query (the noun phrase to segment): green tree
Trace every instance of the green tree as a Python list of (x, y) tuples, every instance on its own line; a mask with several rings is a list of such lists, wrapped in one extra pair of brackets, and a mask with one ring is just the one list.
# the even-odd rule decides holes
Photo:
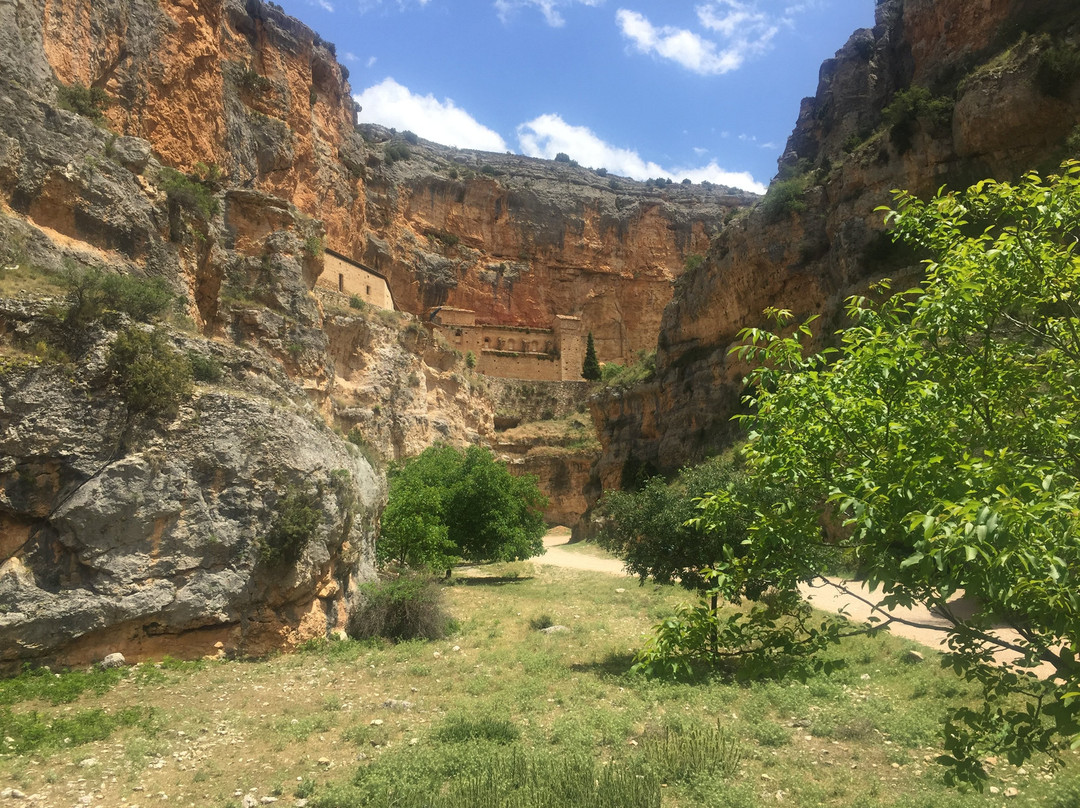
[[(1080, 334), (1078, 232), (1080, 228), (1080, 164), (1070, 163), (1061, 176), (1026, 175), (1017, 185), (984, 181), (961, 193), (942, 193), (926, 203), (902, 192), (886, 218), (898, 236), (930, 253), (924, 283), (902, 293), (848, 301), (851, 321), (836, 350), (808, 354), (808, 323), (778, 334), (756, 329), (745, 330), (739, 356), (754, 363), (747, 458), (759, 485), (783, 493), (777, 507), (761, 510), (748, 532), (746, 557), (718, 563), (713, 574), (720, 594), (735, 598), (764, 573), (785, 593), (821, 573), (811, 550), (826, 539), (822, 524), (834, 524), (833, 538), (854, 549), (888, 606), (924, 604), (947, 618), (949, 661), (959, 674), (982, 685), (984, 700), (978, 708), (955, 707), (947, 719), (945, 763), (952, 779), (980, 780), (982, 758), (993, 752), (1018, 764), (1036, 752), (1056, 753), (1065, 742), (1080, 746), (1080, 519)], [(722, 492), (703, 501), (702, 526), (730, 517), (733, 499)], [(962, 590), (976, 610), (969, 616), (954, 611), (951, 601)], [(1040, 680), (1029, 671), (1036, 663), (1048, 663), (1054, 673)], [(1015, 662), (994, 662), (998, 651), (1013, 651)], [(779, 325), (791, 321), (790, 313), (773, 311)]]
[(178, 410), (180, 403), (192, 394), (192, 366), (188, 357), (172, 348), (165, 333), (157, 328), (149, 331), (136, 327), (130, 327), (119, 334), (109, 348), (108, 366), (121, 396), (126, 403), (130, 412), (158, 416), (174, 416)]
[(587, 339), (587, 343), (585, 356), (583, 364), (582, 377), (589, 381), (596, 381), (600, 380), (602, 375), (595, 348), (593, 335), (590, 330)]
[(535, 477), (515, 477), (485, 448), (473, 446), (463, 452), (444, 446), (435, 446), (391, 472), (389, 497), (382, 521), (381, 537), (376, 549), (380, 561), (436, 569), (448, 568), (457, 559), (478, 561), (524, 559), (541, 553), (545, 528), (542, 513), (547, 502), (537, 487)]

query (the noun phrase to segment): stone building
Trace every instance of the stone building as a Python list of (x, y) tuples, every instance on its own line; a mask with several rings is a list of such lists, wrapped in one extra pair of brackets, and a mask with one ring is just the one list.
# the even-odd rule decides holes
[(327, 248), (324, 257), (324, 268), (317, 281), (318, 286), (350, 296), (356, 295), (366, 303), (384, 309), (395, 310), (396, 306), (387, 279), (378, 272)]
[(536, 381), (580, 381), (585, 349), (585, 340), (581, 318), (557, 315), (550, 329), (513, 326), (493, 325), (477, 323), (475, 311), (440, 306), (429, 313), (429, 322), (442, 333), (453, 346), (464, 353), (472, 352), (477, 360), (476, 370), (489, 376)]

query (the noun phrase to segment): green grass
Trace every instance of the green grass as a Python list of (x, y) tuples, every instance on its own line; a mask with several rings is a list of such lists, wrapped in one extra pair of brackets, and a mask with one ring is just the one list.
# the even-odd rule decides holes
[(0, 680), (0, 705), (8, 706), (30, 701), (42, 701), (54, 705), (71, 703), (87, 692), (102, 694), (112, 689), (125, 674), (119, 669), (63, 672), (58, 674), (44, 668), (27, 669), (15, 677)]
[[(1066, 752), (1066, 768), (1047, 780), (1039, 759), (1020, 770), (1001, 759), (990, 770), (990, 782), (1000, 793), (949, 790), (937, 765), (942, 710), (951, 703), (976, 703), (977, 690), (938, 665), (938, 655), (926, 649), (921, 664), (904, 661), (910, 643), (887, 636), (853, 638), (829, 653), (845, 665), (830, 675), (809, 674), (805, 680), (736, 682), (708, 676), (692, 683), (649, 680), (628, 672), (643, 633), (689, 595), (602, 575), (519, 563), (519, 577), (507, 577), (505, 565), (460, 569), (443, 589), (460, 628), (446, 640), (406, 642), (315, 640), (296, 651), (259, 661), (166, 662), (117, 672), (46, 675), (30, 672), (0, 683), (7, 698), (0, 736), (16, 739), (0, 756), (0, 780), (43, 795), (44, 804), (77, 804), (79, 763), (92, 756), (109, 775), (94, 780), (102, 804), (143, 803), (159, 791), (202, 806), (239, 803), (233, 792), (257, 788), (258, 799), (279, 789), (286, 803), (296, 789), (314, 806), (384, 806), (392, 795), (399, 805), (530, 806), (521, 782), (555, 805), (602, 805), (611, 793), (629, 807), (637, 797), (624, 790), (655, 783), (661, 797), (650, 808), (755, 808), (780, 804), (802, 808), (1000, 808), (1009, 786), (1021, 792), (1010, 804), (1076, 808), (1066, 800), (1080, 790), (1078, 757)], [(571, 629), (551, 636), (534, 631), (529, 621), (544, 616)], [(556, 783), (577, 784), (570, 796), (551, 796)], [(383, 706), (388, 700), (409, 701), (410, 709)]]

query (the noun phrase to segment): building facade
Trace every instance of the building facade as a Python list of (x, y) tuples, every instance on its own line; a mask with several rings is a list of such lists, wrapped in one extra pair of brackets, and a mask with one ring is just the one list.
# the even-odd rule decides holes
[(550, 329), (482, 324), (477, 323), (474, 311), (440, 306), (429, 313), (428, 321), (444, 335), (450, 344), (463, 353), (471, 353), (477, 358), (476, 370), (489, 376), (537, 381), (580, 381), (585, 349), (585, 338), (580, 318), (558, 315)]
[(324, 269), (315, 283), (319, 286), (351, 297), (355, 295), (368, 304), (388, 310), (396, 310), (392, 294), (386, 278), (376, 271), (327, 248), (324, 255)]

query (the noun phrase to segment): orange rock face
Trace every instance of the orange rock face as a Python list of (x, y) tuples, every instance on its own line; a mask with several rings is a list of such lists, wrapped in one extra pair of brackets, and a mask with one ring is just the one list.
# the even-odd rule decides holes
[[(656, 378), (646, 385), (591, 402), (605, 448), (593, 476), (605, 487), (618, 487), (627, 474), (641, 468), (668, 472), (721, 450), (740, 434), (730, 417), (739, 411), (745, 370), (729, 353), (741, 328), (772, 325), (762, 315), (766, 307), (790, 309), (799, 319), (822, 314), (813, 329), (830, 335), (842, 322), (843, 301), (880, 277), (893, 277), (897, 289), (919, 275), (918, 255), (891, 242), (877, 208), (892, 202), (891, 189), (903, 188), (925, 196), (941, 186), (964, 187), (984, 177), (1010, 178), (1035, 166), (1052, 167), (1065, 155), (1064, 145), (1080, 114), (1080, 81), (1062, 97), (1052, 97), (1039, 89), (1037, 74), (1042, 50), (1080, 21), (1080, 9), (1073, 3), (1040, 0), (1028, 3), (952, 0), (887, 0), (878, 5), (876, 28), (857, 32), (839, 53), (823, 65), (817, 97), (805, 99), (781, 165), (786, 179), (799, 189), (794, 204), (766, 204), (735, 220), (717, 238), (702, 268), (683, 277), (664, 315), (659, 340)], [(905, 132), (893, 131), (881, 112), (899, 93), (914, 85), (925, 86), (933, 96), (956, 101), (943, 121), (922, 113), (913, 115)], [(1070, 47), (1080, 47), (1074, 33)]]
[(331, 241), (346, 251), (359, 247), (364, 218), (362, 184), (339, 159), (339, 152), (354, 135), (355, 111), (343, 73), (327, 46), (297, 20), (262, 4), (252, 16), (243, 4), (209, 0), (167, 0), (121, 11), (89, 0), (48, 0), (45, 7), (44, 50), (60, 82), (104, 88), (113, 101), (105, 114), (111, 130), (147, 139), (162, 162), (188, 172), (199, 162), (220, 165), (233, 185), (253, 183), (256, 188), (294, 203), (302, 212), (323, 221)]

